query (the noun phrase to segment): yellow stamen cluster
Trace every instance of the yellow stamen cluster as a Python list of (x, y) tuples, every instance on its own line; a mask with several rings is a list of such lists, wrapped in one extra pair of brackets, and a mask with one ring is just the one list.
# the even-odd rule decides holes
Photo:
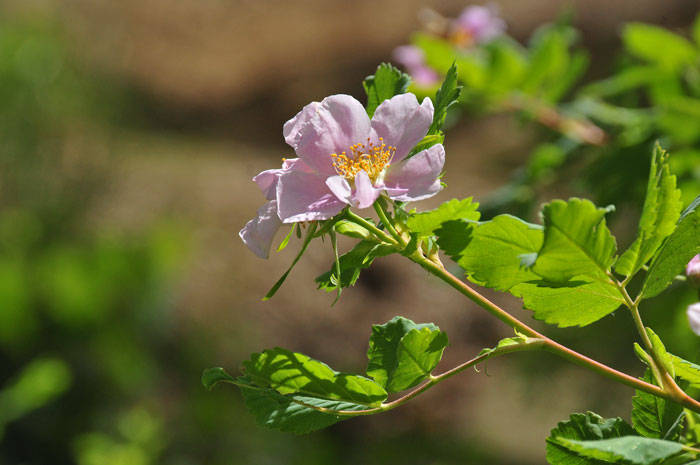
[(360, 171), (365, 171), (373, 182), (377, 180), (381, 174), (389, 165), (396, 151), (396, 147), (388, 146), (383, 142), (383, 138), (379, 138), (380, 145), (374, 145), (368, 137), (366, 145), (362, 143), (358, 143), (350, 147), (351, 153), (349, 157), (345, 151), (340, 154), (332, 154), (333, 165), (337, 173), (347, 179), (353, 180)]

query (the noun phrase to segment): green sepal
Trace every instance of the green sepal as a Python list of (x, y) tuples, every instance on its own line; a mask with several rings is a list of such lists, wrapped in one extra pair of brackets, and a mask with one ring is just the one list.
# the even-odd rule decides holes
[(274, 296), (286, 279), (293, 268), (298, 262), (301, 258), (307, 249), (311, 241), (315, 236), (315, 232), (317, 227), (317, 223), (312, 223), (309, 227), (299, 252), (287, 270), (276, 283), (275, 283), (262, 300), (265, 301), (269, 299)]
[(297, 227), (297, 223), (293, 223), (291, 229), (277, 248), (277, 252), (279, 252), (285, 249), (289, 242)]
[(365, 228), (353, 222), (345, 220), (341, 220), (336, 224), (334, 228), (337, 233), (353, 238), (371, 241), (376, 241), (376, 238)]
[(366, 109), (370, 118), (372, 117), (376, 109), (382, 102), (395, 96), (406, 92), (411, 80), (410, 76), (388, 63), (383, 63), (378, 66), (374, 75), (367, 76), (363, 82), (363, 86), (368, 98)]
[(447, 334), (432, 324), (417, 324), (410, 320), (403, 317), (397, 316), (385, 324), (379, 325), (373, 325), (367, 354), (368, 358), (367, 374), (389, 392), (398, 392), (412, 387), (429, 378), (432, 371), (437, 365), (448, 342)]

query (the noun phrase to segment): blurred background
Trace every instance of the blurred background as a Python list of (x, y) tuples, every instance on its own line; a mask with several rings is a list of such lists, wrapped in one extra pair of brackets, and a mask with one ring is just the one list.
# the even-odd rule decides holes
[[(0, 464), (146, 465), (151, 464), (543, 464), (546, 435), (572, 412), (593, 410), (602, 415), (629, 417), (631, 391), (540, 353), (493, 361), (485, 372), (467, 372), (400, 409), (378, 416), (355, 419), (307, 436), (288, 435), (257, 426), (234, 388), (203, 389), (199, 377), (205, 367), (222, 366), (233, 374), (250, 353), (278, 345), (305, 353), (341, 371), (363, 373), (370, 326), (400, 314), (419, 322), (435, 322), (452, 340), (441, 366), (448, 369), (511, 333), (502, 325), (434, 279), (396, 257), (378, 260), (332, 309), (333, 296), (316, 290), (312, 278), (330, 268), (331, 247), (317, 240), (272, 301), (260, 299), (293, 259), (297, 242), (264, 262), (248, 251), (236, 235), (264, 201), (250, 178), (293, 154), (281, 136), (281, 125), (304, 105), (334, 93), (349, 93), (364, 101), (361, 81), (423, 26), (418, 13), (426, 6), (447, 17), (456, 17), (468, 3), (430, 0), (339, 1), (165, 0), (0, 0)], [(447, 131), (447, 190), (417, 207), (430, 208), (450, 198), (473, 195), (493, 212), (515, 212), (537, 221), (536, 212), (493, 197), (518, 179), (517, 172), (552, 134), (532, 121), (502, 112), (473, 115), (465, 110)], [(686, 0), (585, 1), (503, 0), (497, 5), (513, 39), (526, 44), (536, 27), (567, 15), (579, 34), (577, 46), (589, 51), (590, 63), (578, 86), (607, 76), (621, 63), (621, 25), (632, 20), (651, 23), (688, 37), (700, 3)], [(545, 185), (527, 193), (532, 204), (567, 195), (591, 196), (603, 202), (630, 194), (610, 221), (622, 247), (631, 241), (643, 192), (636, 188), (596, 191), (590, 180), (605, 171), (609, 186), (645, 185), (651, 136), (628, 149), (608, 149), (593, 164), (579, 161), (551, 173)], [(630, 349), (635, 336), (627, 315), (622, 311), (582, 330), (543, 329), (571, 347), (640, 376), (642, 371)], [(674, 352), (695, 361), (700, 346), (687, 327), (683, 310), (694, 294), (678, 285), (665, 298), (653, 300), (644, 316)], [(697, 195), (697, 133), (676, 143), (685, 146), (686, 186)], [(531, 322), (514, 298), (486, 293), (513, 312)]]

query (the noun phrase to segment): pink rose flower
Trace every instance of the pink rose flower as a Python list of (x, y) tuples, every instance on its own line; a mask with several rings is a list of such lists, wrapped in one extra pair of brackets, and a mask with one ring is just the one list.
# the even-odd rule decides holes
[(407, 155), (425, 136), (432, 122), (434, 107), (429, 97), (419, 104), (415, 96), (411, 93), (398, 95), (381, 103), (370, 120), (362, 104), (349, 95), (333, 95), (320, 102), (311, 102), (283, 126), (285, 140), (295, 151), (298, 158), (285, 161), (282, 168), (264, 171), (253, 179), (269, 201), (259, 210), (258, 217), (248, 223), (239, 234), (245, 244), (258, 256), (267, 258), (274, 234), (282, 223), (324, 220), (333, 217), (348, 205), (359, 208), (369, 208), (384, 191), (390, 199), (401, 201), (414, 201), (431, 197), (441, 190), (439, 176), (444, 166), (445, 156), (443, 145), (437, 144), (406, 159)]
[(700, 302), (688, 306), (687, 311), (687, 315), (689, 323), (691, 329), (695, 334), (700, 336)]
[(688, 264), (686, 270), (686, 275), (690, 284), (696, 287), (700, 287), (700, 255), (696, 255)]
[(498, 16), (498, 9), (493, 5), (486, 6), (470, 6), (464, 9), (458, 18), (454, 20), (453, 27), (453, 38), (460, 46), (468, 46), (474, 43), (482, 43), (487, 42), (498, 36), (502, 35), (506, 29), (506, 24), (504, 20)]
[(425, 87), (429, 87), (436, 86), (440, 79), (436, 71), (426, 65), (424, 52), (419, 48), (412, 45), (405, 45), (395, 48), (392, 54), (395, 61), (404, 67), (413, 80), (418, 86)]

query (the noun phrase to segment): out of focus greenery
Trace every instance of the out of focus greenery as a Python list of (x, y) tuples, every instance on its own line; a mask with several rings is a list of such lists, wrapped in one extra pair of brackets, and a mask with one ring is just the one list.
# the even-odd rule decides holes
[[(448, 433), (423, 425), (398, 433), (384, 431), (369, 438), (350, 422), (311, 436), (294, 437), (256, 427), (233, 391), (204, 391), (199, 381), (202, 368), (211, 365), (202, 355), (210, 336), (195, 328), (186, 333), (171, 331), (172, 292), (188, 257), (192, 226), (163, 220), (129, 233), (104, 228), (96, 218), (100, 198), (110, 181), (111, 147), (103, 142), (112, 136), (111, 131), (140, 114), (139, 100), (118, 82), (77, 62), (67, 49), (61, 30), (41, 21), (12, 22), (0, 19), (0, 333), (0, 465), (29, 464), (129, 465), (164, 464), (259, 464), (396, 463), (415, 464), (500, 463), (487, 445), (465, 443), (459, 431)], [(623, 36), (627, 52), (620, 56), (611, 78), (581, 88), (569, 104), (564, 102), (585, 60), (581, 51), (563, 58), (578, 37), (571, 27), (560, 24), (544, 28), (533, 37), (533, 46), (555, 50), (539, 53), (538, 63), (550, 61), (566, 81), (565, 89), (546, 86), (554, 97), (544, 99), (573, 121), (585, 118), (610, 134), (604, 146), (587, 145), (557, 128), (542, 128), (540, 145), (509, 186), (492, 198), (492, 211), (531, 208), (546, 189), (559, 182), (574, 182), (580, 192), (592, 191), (600, 202), (640, 201), (651, 145), (658, 137), (672, 154), (671, 159), (687, 198), (698, 193), (700, 141), (697, 44), (683, 38), (668, 38), (669, 33), (638, 24), (627, 28)], [(524, 48), (508, 38), (485, 49), (483, 58), (500, 80), (483, 78), (484, 85), (497, 93), (514, 84), (508, 76), (519, 69)], [(682, 312), (676, 311), (671, 319), (661, 311), (645, 315), (675, 353), (691, 353), (698, 348)], [(618, 339), (630, 361), (633, 330), (610, 318), (587, 330), (585, 338)], [(681, 44), (677, 54), (654, 54), (648, 38), (657, 36)], [(690, 294), (678, 286), (660, 306), (677, 310), (689, 302)], [(542, 109), (521, 95), (516, 113), (525, 121)], [(479, 94), (475, 79), (465, 94), (474, 98), (470, 109), (489, 108)], [(542, 363), (530, 357), (522, 363)]]

